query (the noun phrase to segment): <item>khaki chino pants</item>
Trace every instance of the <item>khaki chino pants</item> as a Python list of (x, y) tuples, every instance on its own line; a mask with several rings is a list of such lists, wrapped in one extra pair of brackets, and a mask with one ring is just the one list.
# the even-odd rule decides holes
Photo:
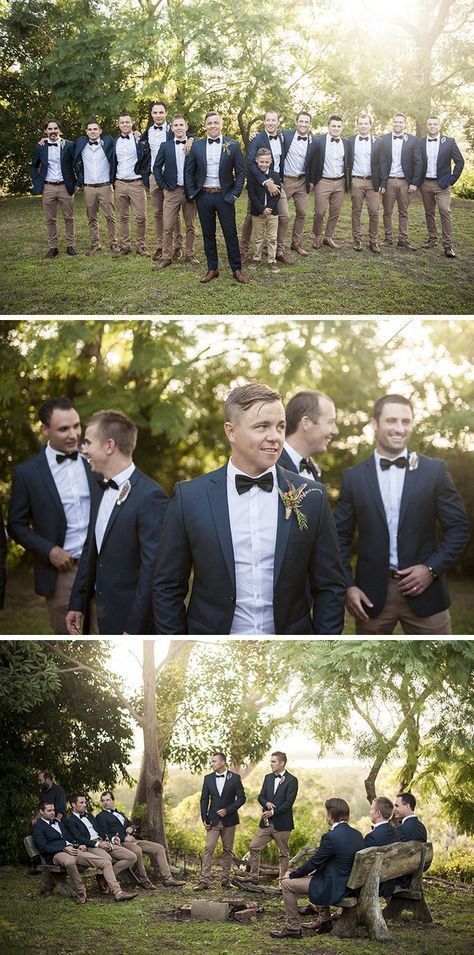
[(50, 249), (58, 249), (57, 218), (58, 207), (60, 207), (64, 218), (66, 239), (66, 245), (74, 248), (75, 238), (74, 213), (74, 195), (69, 195), (64, 183), (56, 184), (45, 183), (43, 187), (42, 196), (42, 203), (46, 221), (46, 225)]
[(437, 205), (441, 221), (443, 248), (452, 248), (452, 216), (450, 206), (450, 187), (440, 188), (436, 180), (425, 180), (420, 188), (423, 203), (424, 207), (429, 239), (437, 242), (436, 209)]
[(361, 215), (364, 201), (366, 202), (369, 216), (369, 239), (370, 243), (377, 243), (380, 201), (380, 193), (373, 188), (371, 179), (365, 179), (361, 177), (353, 177), (351, 187), (352, 221), (352, 230), (353, 240), (362, 241), (361, 220)]
[(99, 207), (103, 211), (107, 224), (110, 246), (113, 247), (116, 243), (116, 225), (114, 195), (113, 186), (110, 184), (101, 186), (92, 186), (84, 185), (84, 198), (89, 225), (91, 241), (91, 249), (95, 250), (100, 248), (100, 239), (98, 221), (98, 217)]
[(53, 632), (58, 635), (66, 635), (68, 632), (66, 627), (65, 618), (69, 608), (69, 602), (72, 589), (77, 572), (78, 561), (76, 561), (72, 568), (64, 571), (57, 571), (55, 588), (52, 596), (46, 598), (47, 607)]
[(195, 203), (187, 200), (185, 193), (184, 186), (178, 186), (173, 190), (164, 190), (163, 215), (162, 254), (163, 260), (171, 261), (173, 253), (173, 234), (180, 238), (180, 245), (176, 240), (176, 248), (182, 248), (182, 235), (180, 231), (180, 210), (182, 210), (186, 228), (186, 257), (193, 256), (195, 236), (195, 220), (196, 208)]
[(281, 886), (288, 928), (294, 930), (299, 930), (301, 925), (300, 917), (298, 913), (298, 896), (308, 896), (309, 892), (309, 887), (312, 876), (306, 876), (293, 879), (287, 878), (282, 879)]
[(270, 820), (269, 827), (259, 828), (253, 837), (249, 847), (250, 859), (250, 874), (258, 878), (259, 874), (260, 858), (260, 852), (270, 841), (274, 840), (279, 850), (279, 876), (281, 880), (289, 868), (289, 845), (290, 831), (278, 831), (274, 829), (274, 824)]
[(406, 179), (402, 178), (390, 177), (387, 182), (385, 193), (383, 195), (383, 221), (386, 239), (393, 241), (392, 212), (396, 201), (399, 215), (399, 240), (408, 242), (408, 215), (410, 199), (409, 184)]
[(342, 206), (345, 192), (344, 177), (335, 180), (329, 179), (322, 179), (316, 184), (315, 189), (313, 227), (313, 233), (315, 237), (320, 237), (323, 232), (323, 224), (324, 218), (329, 206), (329, 216), (326, 224), (325, 235), (328, 238), (332, 238), (336, 227)]
[[(151, 173), (149, 183), (150, 195), (150, 199), (153, 210), (155, 230), (157, 244), (157, 248), (162, 249), (163, 243), (163, 235), (164, 223), (163, 212), (165, 192), (159, 187), (153, 174)], [(178, 217), (175, 238), (175, 249), (182, 249), (183, 238), (179, 216)]]
[(281, 213), (280, 208), (281, 198), (278, 207), (278, 224), (277, 253), (282, 255), (285, 251), (285, 245), (289, 224), (289, 211), (288, 204), (290, 199), (293, 199), (296, 213), (292, 233), (291, 245), (297, 247), (301, 245), (304, 230), (306, 214), (309, 196), (306, 190), (306, 180), (305, 175), (297, 177), (284, 176), (282, 199), (283, 197), (286, 201), (286, 205), (282, 203), (283, 208)]
[[(248, 202), (246, 216), (243, 224), (240, 245), (241, 255), (247, 257), (253, 228), (253, 217), (250, 210), (250, 199)], [(277, 207), (278, 223), (278, 227), (285, 230), (285, 237), (288, 228), (289, 216), (288, 203), (286, 195), (282, 187)], [(277, 249), (280, 252), (284, 251), (284, 242), (282, 247)]]
[(221, 838), (223, 851), (222, 866), (222, 881), (228, 881), (230, 877), (232, 862), (232, 853), (235, 835), (236, 826), (231, 826), (225, 827), (221, 821), (219, 824), (206, 831), (206, 843), (201, 866), (201, 879), (206, 882), (210, 882), (212, 871), (212, 862), (214, 854), (219, 838)]
[(424, 617), (416, 616), (411, 609), (407, 599), (399, 590), (396, 579), (389, 578), (387, 596), (383, 610), (377, 617), (364, 621), (356, 621), (356, 630), (357, 634), (365, 635), (392, 634), (397, 622), (401, 623), (403, 631), (407, 635), (416, 634), (447, 635), (452, 633), (449, 610), (445, 610), (435, 614)]
[(85, 888), (76, 865), (98, 868), (102, 873), (108, 886), (114, 895), (121, 891), (121, 887), (117, 880), (113, 869), (111, 857), (107, 851), (99, 848), (98, 849), (86, 848), (85, 850), (77, 849), (77, 855), (74, 856), (65, 851), (54, 854), (53, 863), (63, 865), (78, 895), (85, 894)]
[(146, 192), (142, 179), (134, 181), (124, 181), (116, 180), (115, 187), (115, 199), (120, 221), (121, 245), (122, 250), (131, 251), (131, 209), (134, 213), (136, 224), (136, 244), (137, 250), (146, 248)]
[(278, 216), (273, 215), (267, 216), (259, 215), (261, 216), (252, 216), (252, 229), (254, 233), (255, 245), (253, 260), (260, 262), (262, 258), (262, 247), (266, 237), (267, 242), (267, 252), (269, 264), (275, 263), (277, 247), (278, 221)]

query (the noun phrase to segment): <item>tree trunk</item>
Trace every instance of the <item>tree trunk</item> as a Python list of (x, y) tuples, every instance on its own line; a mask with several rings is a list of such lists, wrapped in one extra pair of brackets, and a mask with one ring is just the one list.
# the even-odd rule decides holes
[(154, 640), (143, 640), (143, 735), (144, 749), (139, 783), (135, 796), (134, 807), (140, 804), (146, 803), (147, 811), (148, 833), (151, 839), (160, 843), (167, 849), (164, 819), (163, 792), (163, 785), (164, 763), (158, 746), (157, 725), (156, 692), (156, 676), (154, 656)]

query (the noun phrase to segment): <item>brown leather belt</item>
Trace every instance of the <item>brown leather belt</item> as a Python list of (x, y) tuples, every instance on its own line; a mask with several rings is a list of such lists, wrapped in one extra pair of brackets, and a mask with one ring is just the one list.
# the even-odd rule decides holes
[(355, 175), (351, 178), (356, 179), (369, 180), (373, 177), (371, 176), (357, 176)]
[(60, 185), (65, 185), (64, 180), (60, 181), (53, 181), (45, 180), (44, 183), (45, 184)]
[(219, 193), (222, 191), (220, 187), (206, 187), (202, 186), (202, 191), (208, 193)]
[(142, 181), (142, 177), (138, 177), (131, 179), (123, 179), (116, 177), (116, 181), (127, 183), (137, 182), (141, 182)]
[[(84, 186), (86, 186), (90, 188), (98, 188), (103, 186), (107, 186), (112, 185), (110, 181), (107, 182), (91, 184), (89, 183), (84, 183)], [(122, 181), (124, 180), (119, 180)]]

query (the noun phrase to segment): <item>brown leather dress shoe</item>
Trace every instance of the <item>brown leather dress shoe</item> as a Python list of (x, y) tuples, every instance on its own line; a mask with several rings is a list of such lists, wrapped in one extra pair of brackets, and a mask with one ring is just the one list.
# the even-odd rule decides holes
[(332, 931), (333, 925), (332, 920), (326, 920), (321, 922), (316, 929), (316, 934), (326, 934)]
[(178, 880), (172, 876), (165, 880), (164, 879), (163, 885), (166, 887), (180, 887), (186, 885), (186, 883), (187, 882)]
[(172, 265), (172, 260), (170, 260), (160, 259), (160, 260), (153, 263), (152, 268), (156, 270), (160, 270)]
[(80, 894), (77, 894), (74, 899), (75, 903), (79, 905), (84, 904), (86, 903), (87, 899), (85, 892)]
[(202, 880), (200, 880), (193, 888), (194, 891), (208, 891), (210, 887), (209, 883), (206, 882)]
[(300, 929), (296, 930), (286, 928), (279, 931), (278, 930), (274, 930), (269, 933), (272, 938), (287, 938), (302, 939), (302, 933)]
[(408, 241), (404, 240), (399, 240), (397, 244), (398, 247), (407, 249), (409, 251), (416, 251), (416, 248), (409, 243)]
[(369, 245), (370, 251), (375, 254), (381, 254), (381, 251), (379, 245), (375, 242), (371, 242)]
[(110, 890), (102, 873), (96, 873), (96, 880), (99, 891), (102, 894), (109, 894)]
[(324, 236), (323, 240), (323, 244), (328, 246), (334, 249), (339, 249), (339, 245), (330, 237)]
[(224, 888), (228, 889), (232, 889), (232, 885), (230, 881), (228, 880), (222, 880), (221, 883), (221, 887)]
[(292, 265), (293, 264), (293, 260), (284, 252), (282, 253), (277, 253), (276, 256), (276, 260), (284, 263), (288, 265)]
[(150, 254), (145, 247), (141, 246), (136, 249), (137, 254), (143, 257), (150, 257)]
[(362, 242), (359, 240), (354, 240), (353, 245), (353, 249), (356, 251), (361, 251), (362, 249)]
[(428, 238), (423, 244), (422, 248), (433, 248), (437, 246), (437, 240)]
[(181, 248), (176, 248), (174, 251), (173, 258), (176, 261), (180, 261), (183, 257), (183, 252)]
[(195, 257), (194, 254), (189, 254), (191, 255), (186, 255), (186, 257), (185, 261), (189, 264), (194, 265), (198, 265), (200, 264), (200, 260)]
[(307, 257), (309, 253), (301, 246), (296, 245), (292, 244), (290, 248), (302, 257)]
[(67, 246), (66, 251), (67, 255), (71, 256), (75, 256), (78, 254), (75, 248), (71, 246)]
[(237, 270), (232, 272), (232, 277), (233, 275), (234, 280), (242, 284), (247, 284), (249, 280), (248, 279), (240, 270)]
[(122, 889), (122, 890), (114, 895), (115, 902), (121, 902), (129, 900), (138, 896), (138, 892), (129, 892)]
[(218, 277), (219, 277), (219, 271), (220, 270), (217, 269), (213, 270), (208, 270), (205, 274), (205, 275), (201, 277), (200, 282), (202, 283), (206, 283)]
[(321, 235), (315, 235), (312, 241), (312, 247), (315, 249), (320, 249), (323, 243), (323, 236)]
[(455, 258), (457, 257), (452, 247), (448, 247), (446, 248), (445, 249), (445, 256), (451, 258)]
[(139, 883), (142, 888), (146, 890), (157, 890), (157, 886), (153, 884), (150, 880), (151, 879), (145, 878), (147, 879), (140, 880)]
[(160, 259), (162, 255), (162, 248), (160, 247), (158, 247), (152, 257), (153, 260), (156, 261)]
[(58, 248), (50, 248), (44, 257), (47, 258), (53, 258), (59, 255), (59, 251)]

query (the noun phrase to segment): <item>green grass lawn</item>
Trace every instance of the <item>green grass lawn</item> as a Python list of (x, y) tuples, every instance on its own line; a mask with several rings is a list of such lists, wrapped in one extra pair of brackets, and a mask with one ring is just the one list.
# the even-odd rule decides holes
[(117, 904), (98, 894), (93, 876), (85, 876), (89, 897), (85, 906), (76, 906), (72, 901), (59, 896), (39, 897), (39, 877), (27, 875), (26, 867), (4, 867), (0, 872), (0, 950), (6, 953), (28, 953), (34, 955), (141, 955), (172, 953), (179, 955), (202, 955), (207, 952), (217, 955), (294, 955), (298, 952), (320, 955), (379, 955), (388, 951), (401, 955), (444, 955), (448, 950), (454, 955), (466, 955), (470, 952), (474, 927), (472, 895), (448, 886), (443, 890), (427, 887), (427, 898), (435, 924), (427, 926), (415, 922), (405, 913), (400, 921), (390, 923), (391, 942), (387, 945), (363, 939), (340, 940), (305, 932), (302, 940), (271, 940), (268, 931), (284, 924), (281, 899), (233, 891), (224, 894), (218, 890), (209, 892), (207, 897), (219, 900), (225, 897), (241, 897), (258, 902), (264, 909), (262, 916), (252, 924), (196, 922), (178, 922), (175, 917), (177, 907), (198, 897), (192, 890), (194, 876), (188, 873), (188, 886), (182, 889), (166, 890), (160, 886), (155, 893), (140, 892), (137, 898), (127, 903)]
[[(394, 247), (383, 247), (380, 257), (369, 253), (365, 239), (362, 253), (352, 250), (349, 198), (345, 200), (335, 237), (342, 245), (338, 252), (324, 246), (319, 252), (311, 249), (312, 196), (310, 200), (304, 244), (311, 250), (307, 259), (299, 260), (291, 267), (282, 265), (279, 275), (272, 275), (265, 266), (251, 274), (248, 286), (238, 285), (231, 276), (218, 226), (221, 278), (203, 286), (197, 280), (206, 268), (199, 229), (195, 250), (202, 266), (194, 267), (180, 263), (161, 272), (152, 271), (150, 260), (133, 255), (118, 259), (106, 250), (100, 256), (88, 257), (89, 236), (82, 194), (76, 198), (77, 258), (66, 257), (63, 222), (59, 216), (60, 256), (53, 260), (44, 260), (47, 247), (44, 217), (39, 197), (4, 198), (0, 200), (2, 219), (0, 252), (3, 276), (0, 310), (2, 314), (155, 314), (159, 315), (244, 314), (469, 314), (473, 309), (473, 201), (453, 198), (455, 248), (459, 258), (452, 260), (446, 258), (441, 247), (429, 250), (420, 248), (427, 234), (421, 198), (415, 197), (410, 214), (410, 239), (418, 249), (415, 253)], [(246, 211), (246, 194), (237, 203), (239, 230)], [(150, 248), (154, 252), (153, 225), (149, 207), (148, 235)], [(106, 231), (101, 220), (101, 234), (105, 246)], [(362, 224), (367, 232), (367, 213)]]
[[(32, 570), (25, 566), (21, 566), (9, 575), (4, 610), (0, 612), (0, 635), (51, 635), (51, 630), (45, 600), (34, 593)], [(466, 579), (453, 578), (450, 582), (450, 590), (452, 601), (451, 612), (454, 635), (465, 635), (474, 633), (474, 592), (471, 582)], [(354, 619), (347, 613), (344, 635), (355, 634)], [(397, 626), (394, 634), (402, 634), (401, 626)]]

